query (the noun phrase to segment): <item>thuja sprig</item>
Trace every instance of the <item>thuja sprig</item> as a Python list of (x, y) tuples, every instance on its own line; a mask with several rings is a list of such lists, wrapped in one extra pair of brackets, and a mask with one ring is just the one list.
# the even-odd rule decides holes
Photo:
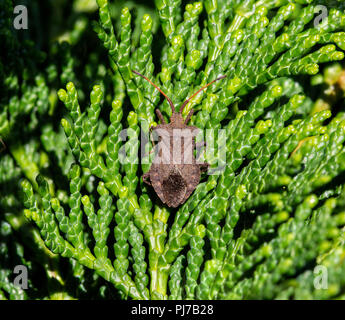
[[(143, 16), (138, 46), (133, 49), (132, 15), (128, 8), (122, 9), (120, 34), (115, 34), (108, 1), (98, 0), (99, 21), (94, 28), (109, 55), (111, 70), (122, 79), (114, 84), (125, 85), (129, 103), (118, 97), (113, 100), (111, 107), (103, 104), (104, 88), (96, 85), (90, 94), (90, 105), (84, 112), (78, 102), (77, 88), (71, 82), (58, 95), (69, 112), (61, 122), (76, 163), (70, 170), (69, 214), (64, 213), (64, 207), (48, 191), (46, 181), (40, 176), (38, 180), (38, 197), (27, 180), (23, 184), (27, 216), (36, 222), (49, 249), (66, 257), (71, 257), (100, 274), (120, 291), (122, 297), (153, 299), (235, 299), (301, 296), (301, 291), (292, 292), (285, 288), (289, 278), (296, 277), (299, 287), (305, 276), (309, 291), (312, 295), (310, 269), (317, 259), (326, 261), (334, 268), (333, 279), (337, 279), (342, 269), (334, 266), (341, 253), (337, 251), (344, 222), (342, 210), (344, 183), (344, 115), (332, 116), (331, 110), (309, 113), (313, 102), (301, 88), (298, 76), (307, 77), (318, 73), (321, 64), (344, 59), (345, 17), (342, 6), (330, 10), (328, 23), (316, 28), (312, 26), (316, 2), (310, 1), (289, 2), (285, 1), (206, 1), (189, 4), (183, 9), (180, 1), (155, 1), (164, 35), (159, 65), (153, 64), (154, 42), (151, 17)], [(206, 141), (214, 136), (215, 144), (204, 154), (214, 170), (218, 157), (211, 152), (224, 145), (225, 160), (220, 161), (223, 169), (219, 173), (205, 177), (185, 204), (175, 211), (164, 207), (140, 181), (142, 173), (148, 169), (148, 164), (137, 163), (140, 147), (146, 150), (150, 142), (139, 145), (140, 125), (146, 134), (155, 122), (154, 109), (160, 107), (165, 117), (171, 114), (167, 101), (160, 103), (159, 92), (133, 73), (135, 68), (163, 88), (178, 108), (185, 98), (205, 84), (221, 75), (227, 76), (223, 83), (215, 83), (186, 106), (185, 113), (193, 107), (197, 111), (191, 121), (201, 129), (214, 129), (216, 133), (206, 133)], [(80, 169), (88, 170), (99, 180), (96, 197), (82, 194)], [(110, 121), (103, 148), (95, 139), (99, 124), (101, 106), (110, 112)], [(111, 231), (115, 233), (113, 247), (108, 247)], [(127, 163), (121, 150), (134, 156)], [(127, 141), (119, 138), (123, 128), (127, 133)], [(85, 212), (89, 226), (81, 223)], [(86, 241), (92, 233), (93, 245)], [(219, 129), (225, 130), (225, 138), (219, 133)]]
[(106, 240), (110, 231), (108, 227), (113, 217), (112, 210), (110, 210), (111, 202), (108, 191), (105, 189), (103, 184), (99, 184), (98, 191), (100, 195), (99, 202), (100, 208), (96, 215), (94, 208), (87, 196), (82, 197), (85, 212), (95, 240), (95, 247), (92, 249), (87, 246), (86, 233), (81, 224), (82, 209), (79, 206), (77, 216), (73, 211), (76, 198), (75, 193), (79, 191), (75, 189), (80, 182), (80, 168), (77, 166), (72, 166), (70, 174), (72, 180), (71, 185), (70, 210), (68, 216), (57, 199), (50, 196), (47, 183), (43, 177), (38, 176), (37, 181), (39, 187), (39, 191), (42, 201), (42, 206), (38, 203), (34, 196), (32, 187), (28, 181), (22, 181), (22, 187), (24, 192), (27, 209), (25, 213), (27, 217), (33, 220), (41, 230), (41, 234), (47, 246), (52, 252), (61, 254), (63, 257), (73, 258), (83, 265), (94, 270), (120, 290), (122, 294), (138, 298), (143, 298), (142, 293), (137, 290), (136, 286), (127, 273), (119, 270), (115, 270), (107, 255), (108, 251)]

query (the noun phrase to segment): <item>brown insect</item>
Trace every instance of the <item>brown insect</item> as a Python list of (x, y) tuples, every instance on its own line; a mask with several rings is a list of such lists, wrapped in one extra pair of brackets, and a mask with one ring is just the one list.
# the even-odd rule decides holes
[[(167, 100), (172, 110), (172, 115), (169, 123), (166, 123), (160, 110), (156, 108), (156, 113), (161, 123), (155, 127), (151, 127), (150, 131), (157, 131), (159, 136), (159, 140), (162, 145), (151, 166), (150, 170), (142, 176), (144, 182), (153, 187), (155, 191), (163, 203), (170, 207), (177, 207), (186, 201), (200, 182), (201, 172), (206, 172), (209, 166), (207, 163), (197, 163), (196, 159), (193, 154), (196, 147), (195, 139), (196, 131), (200, 130), (194, 126), (187, 126), (194, 112), (193, 108), (183, 120), (182, 113), (184, 108), (193, 97), (213, 83), (226, 77), (225, 75), (214, 80), (203, 87), (195, 93), (183, 103), (178, 113), (171, 99), (157, 86), (150, 80), (138, 72), (133, 71), (136, 75), (140, 76), (146, 80), (158, 90)], [(176, 132), (183, 132), (188, 134), (180, 136), (177, 136)], [(180, 147), (176, 147), (176, 140), (180, 140)], [(158, 155), (160, 161), (155, 161)], [(174, 161), (177, 159), (181, 161)]]

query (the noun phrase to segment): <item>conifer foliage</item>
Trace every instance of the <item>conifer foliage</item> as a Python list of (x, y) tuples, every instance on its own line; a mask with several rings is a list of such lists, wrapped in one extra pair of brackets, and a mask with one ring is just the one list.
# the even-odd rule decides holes
[[(0, 135), (6, 147), (0, 156), (0, 297), (12, 299), (38, 298), (175, 299), (343, 299), (345, 294), (344, 232), (345, 220), (345, 114), (344, 110), (345, 74), (343, 62), (345, 47), (345, 6), (342, 1), (284, 0), (206, 0), (202, 1), (156, 0), (155, 7), (123, 1), (99, 0), (62, 2), (60, 9), (79, 13), (69, 17), (70, 30), (49, 29), (58, 42), (39, 43), (39, 28), (27, 31), (23, 38), (11, 29), (12, 1), (1, 3), (0, 38), (9, 50), (1, 52), (0, 79), (4, 84), (4, 93), (0, 98)], [(207, 143), (202, 153), (214, 174), (205, 174), (189, 199), (177, 209), (162, 204), (151, 188), (143, 183), (141, 176), (149, 170), (153, 157), (151, 139), (142, 139), (158, 121), (154, 110), (159, 108), (167, 121), (171, 115), (170, 105), (151, 84), (131, 71), (136, 70), (157, 84), (171, 99), (178, 110), (186, 99), (206, 84), (223, 75), (225, 79), (214, 83), (188, 103), (183, 111), (184, 118), (194, 108), (191, 124), (202, 130)], [(31, 275), (28, 290), (17, 289), (11, 281), (13, 267), (18, 264), (26, 265)], [(34, 12), (43, 13), (37, 4)], [(36, 280), (43, 276), (45, 285)], [(328, 15), (319, 19), (324, 9)], [(219, 158), (219, 146), (224, 155)]]

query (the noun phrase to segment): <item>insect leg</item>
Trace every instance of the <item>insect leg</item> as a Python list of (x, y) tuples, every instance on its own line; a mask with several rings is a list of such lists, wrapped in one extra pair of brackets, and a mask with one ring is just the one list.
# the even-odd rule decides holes
[(150, 133), (149, 131), (150, 140), (152, 144), (153, 147), (152, 150), (144, 154), (143, 158), (144, 156), (144, 158), (151, 154), (152, 154), (152, 151), (153, 153), (156, 146), (155, 142), (152, 137), (152, 130), (156, 127), (151, 126), (149, 129)]
[(206, 141), (201, 141), (197, 143), (196, 144), (195, 148), (197, 153), (196, 152), (196, 157), (198, 160), (201, 154), (201, 148), (205, 146), (206, 146)]
[[(201, 141), (196, 144), (197, 155), (196, 157), (199, 162), (199, 158), (201, 154), (200, 149), (204, 146), (206, 146), (206, 141)], [(209, 168), (209, 164), (207, 163), (202, 163), (200, 164), (199, 165), (200, 171), (203, 172), (207, 172), (208, 168)]]
[(208, 170), (209, 166), (209, 164), (207, 163), (203, 163), (199, 165), (201, 173), (202, 172), (206, 172)]
[(6, 151), (6, 146), (2, 139), (0, 137), (0, 142), (2, 145), (2, 149), (1, 147), (0, 152), (4, 151), (5, 149)]
[(196, 144), (196, 148), (200, 148), (204, 146), (206, 146), (206, 142), (205, 141), (201, 141)]
[[(157, 145), (156, 144), (154, 139), (153, 141), (152, 133), (153, 131), (162, 127), (163, 126), (159, 124), (156, 126), (150, 126), (149, 130), (150, 132), (149, 131), (150, 140), (152, 144), (153, 148), (149, 153), (150, 154), (154, 151)], [(147, 156), (147, 154), (144, 155)], [(159, 139), (158, 141), (160, 141)]]
[(150, 179), (150, 172), (146, 172), (148, 173), (143, 174), (142, 178), (144, 183), (145, 183), (151, 186), (152, 185)]
[(162, 114), (160, 110), (158, 109), (155, 110), (158, 117), (162, 124), (166, 124), (166, 123)]
[(188, 114), (186, 118), (184, 123), (187, 124), (188, 124), (188, 123), (190, 120), (194, 112), (194, 111), (195, 110), (191, 109)]
[(150, 139), (153, 146), (154, 148), (155, 146), (155, 141), (153, 139), (152, 135), (152, 131), (153, 131), (155, 127), (151, 126), (150, 129)]

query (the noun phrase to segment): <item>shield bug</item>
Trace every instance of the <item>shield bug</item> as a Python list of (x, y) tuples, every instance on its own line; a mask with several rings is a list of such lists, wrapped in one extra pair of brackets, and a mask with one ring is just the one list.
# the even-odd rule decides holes
[(200, 182), (201, 173), (207, 170), (209, 165), (206, 163), (197, 163), (196, 159), (193, 154), (196, 147), (195, 138), (198, 128), (194, 126), (187, 126), (194, 112), (192, 108), (184, 120), (181, 113), (188, 102), (192, 99), (200, 92), (215, 82), (226, 77), (225, 75), (219, 77), (201, 88), (184, 102), (177, 113), (175, 107), (171, 99), (156, 85), (146, 77), (133, 69), (133, 73), (143, 78), (156, 88), (167, 100), (172, 110), (172, 115), (169, 123), (166, 123), (160, 110), (156, 108), (156, 113), (161, 123), (155, 127), (151, 127), (149, 131), (157, 131), (159, 138), (159, 143), (161, 147), (152, 164), (150, 170), (142, 176), (144, 182), (153, 187), (156, 193), (164, 204), (170, 207), (177, 207), (186, 201)]

